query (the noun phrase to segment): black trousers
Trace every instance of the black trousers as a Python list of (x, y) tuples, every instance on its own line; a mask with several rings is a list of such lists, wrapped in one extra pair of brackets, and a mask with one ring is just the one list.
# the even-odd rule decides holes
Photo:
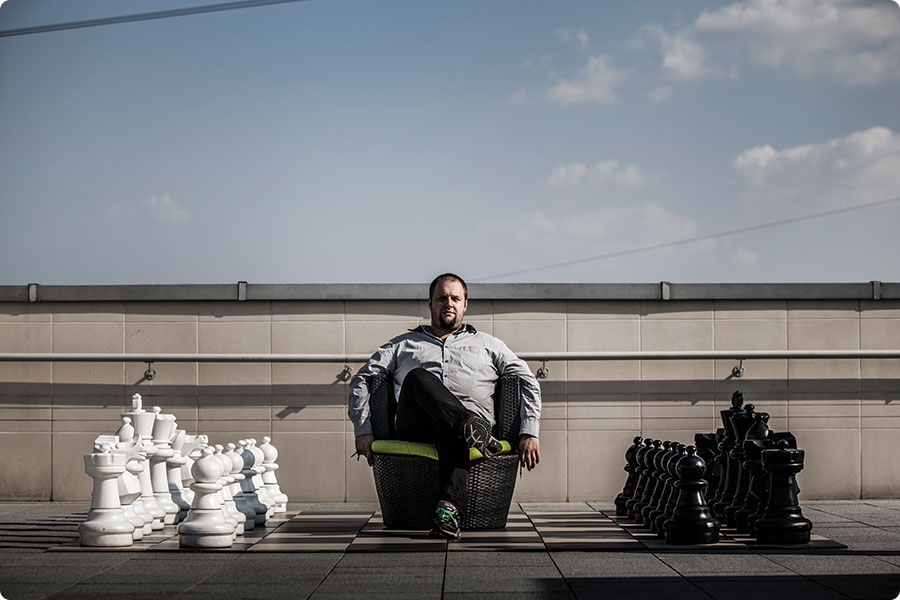
[(439, 459), (439, 499), (451, 501), (462, 515), (465, 510), (467, 494), (467, 481), (469, 470), (469, 448), (461, 433), (463, 421), (472, 413), (441, 383), (438, 377), (423, 368), (417, 368), (408, 373), (402, 385), (397, 408), (397, 433), (399, 438), (406, 441), (435, 444)]

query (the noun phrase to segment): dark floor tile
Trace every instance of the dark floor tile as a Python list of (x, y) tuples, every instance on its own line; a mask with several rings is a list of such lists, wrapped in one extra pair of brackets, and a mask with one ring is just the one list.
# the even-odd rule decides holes
[(177, 596), (178, 600), (303, 600), (309, 597), (317, 585), (315, 583), (285, 585), (273, 584), (265, 584), (249, 586), (236, 586), (232, 584), (200, 584), (185, 591)]
[(567, 578), (567, 582), (578, 598), (608, 598), (618, 600), (647, 600), (656, 598), (665, 599), (692, 600), (710, 600), (709, 595), (684, 579), (677, 577), (669, 578), (629, 578), (625, 579), (615, 578)]
[(507, 567), (497, 566), (477, 567), (473, 566), (457, 567), (447, 567), (444, 584), (444, 593), (457, 592), (480, 592), (484, 593), (507, 592), (564, 592), (569, 590), (566, 582), (554, 566), (533, 566), (525, 567), (513, 565)]
[(463, 552), (452, 552), (447, 555), (447, 567), (488, 566), (511, 566), (526, 567), (535, 566), (552, 567), (554, 564), (548, 553), (543, 551), (537, 552), (526, 551), (522, 552), (496, 552), (467, 551)]
[(441, 590), (443, 582), (443, 567), (415, 567), (394, 566), (390, 567), (336, 567), (325, 579), (321, 584), (318, 591), (341, 593), (348, 592), (363, 593), (367, 595), (371, 592), (394, 592), (398, 590), (412, 590), (428, 593)]
[(800, 576), (777, 576), (769, 577), (765, 576), (745, 577), (718, 577), (698, 576), (687, 578), (690, 582), (710, 595), (716, 600), (760, 600), (760, 598), (788, 598), (792, 600), (834, 600), (845, 599), (845, 596), (830, 588), (814, 581)]

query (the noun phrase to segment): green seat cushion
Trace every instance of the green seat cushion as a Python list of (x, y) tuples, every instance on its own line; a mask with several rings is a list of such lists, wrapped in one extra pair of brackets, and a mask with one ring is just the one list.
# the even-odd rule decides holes
[[(385, 454), (420, 456), (434, 460), (438, 460), (438, 456), (437, 451), (434, 445), (428, 444), (396, 440), (374, 440), (372, 447), (372, 451), (376, 453)], [(512, 446), (507, 440), (501, 440), (502, 451), (498, 454), (505, 454), (512, 451)], [(471, 461), (483, 458), (482, 454), (474, 448), (470, 448), (470, 453), (469, 460)]]

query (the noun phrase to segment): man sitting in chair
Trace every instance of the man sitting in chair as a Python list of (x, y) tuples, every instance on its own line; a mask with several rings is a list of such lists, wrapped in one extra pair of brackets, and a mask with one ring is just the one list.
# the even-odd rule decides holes
[(357, 453), (365, 456), (371, 467), (373, 435), (370, 421), (369, 396), (365, 378), (379, 372), (391, 372), (398, 392), (396, 426), (398, 439), (435, 445), (439, 460), (439, 502), (434, 517), (432, 534), (452, 539), (460, 536), (460, 511), (465, 511), (469, 465), (469, 448), (476, 448), (487, 459), (500, 450), (500, 444), (491, 434), (494, 419), (492, 395), (500, 375), (512, 374), (521, 378), (522, 400), (519, 450), (521, 464), (531, 470), (540, 460), (538, 437), (541, 397), (538, 382), (524, 361), (520, 359), (500, 340), (462, 322), (467, 306), (467, 287), (462, 278), (450, 272), (435, 277), (430, 286), (428, 304), (431, 316), (431, 326), (423, 325), (392, 339), (377, 350), (351, 380), (348, 415), (355, 427)]

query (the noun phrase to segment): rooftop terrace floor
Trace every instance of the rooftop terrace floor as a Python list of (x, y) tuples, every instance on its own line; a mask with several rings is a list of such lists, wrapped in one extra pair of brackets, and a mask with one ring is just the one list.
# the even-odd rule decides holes
[(798, 599), (892, 599), (900, 596), (900, 500), (812, 501), (802, 503), (804, 514), (814, 522), (814, 542), (802, 547), (758, 547), (724, 530), (723, 541), (711, 546), (668, 546), (615, 519), (611, 503), (515, 504), (506, 531), (464, 532), (462, 540), (450, 543), (429, 538), (421, 532), (384, 530), (374, 504), (289, 504), (287, 513), (238, 540), (232, 549), (220, 551), (179, 551), (174, 528), (168, 527), (128, 549), (85, 549), (77, 545), (77, 526), (88, 509), (88, 503), (0, 503), (0, 595), (8, 600), (98, 598), (264, 598), (268, 599), (391, 598), (479, 598), (499, 593), (505, 598), (691, 598), (737, 600), (776, 595)]

